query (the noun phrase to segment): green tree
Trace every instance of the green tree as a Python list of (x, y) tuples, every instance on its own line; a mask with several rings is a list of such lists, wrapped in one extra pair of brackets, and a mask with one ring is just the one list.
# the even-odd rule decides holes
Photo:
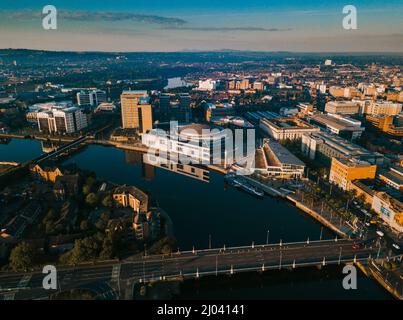
[(105, 237), (105, 238), (102, 245), (102, 250), (99, 257), (101, 258), (99, 259), (107, 260), (113, 258), (114, 254), (113, 249), (113, 241), (111, 237)]
[(33, 246), (28, 243), (24, 242), (20, 242), (11, 252), (9, 261), (11, 268), (15, 271), (25, 271), (29, 268), (33, 266), (35, 254)]
[(106, 228), (109, 221), (109, 215), (105, 213), (103, 213), (100, 218), (96, 223), (95, 225), (99, 230), (104, 231)]
[(83, 220), (82, 222), (81, 220), (80, 226), (80, 230), (85, 231), (87, 231), (89, 228), (89, 224), (88, 220)]
[(98, 202), (98, 196), (94, 193), (89, 193), (86, 198), (86, 203), (90, 205), (91, 206), (95, 206)]
[(111, 208), (113, 203), (112, 201), (112, 197), (111, 195), (107, 195), (102, 201), (102, 205), (108, 208)]
[(83, 239), (79, 239), (75, 241), (74, 246), (72, 250), (61, 257), (60, 260), (62, 263), (71, 264), (75, 265), (82, 262), (91, 261), (96, 260), (100, 251), (101, 247), (98, 241), (92, 237), (88, 237)]
[(88, 185), (84, 185), (82, 189), (82, 191), (84, 195), (88, 195), (91, 191), (91, 187)]
[(94, 184), (96, 181), (97, 180), (93, 177), (91, 176), (87, 178), (86, 181), (86, 185), (87, 185), (91, 188), (92, 188)]

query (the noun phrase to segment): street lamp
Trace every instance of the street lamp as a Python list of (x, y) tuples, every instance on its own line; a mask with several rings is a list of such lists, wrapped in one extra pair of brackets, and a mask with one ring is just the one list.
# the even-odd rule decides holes
[(268, 245), (270, 231), (268, 228), (267, 232), (266, 241), (266, 245)]

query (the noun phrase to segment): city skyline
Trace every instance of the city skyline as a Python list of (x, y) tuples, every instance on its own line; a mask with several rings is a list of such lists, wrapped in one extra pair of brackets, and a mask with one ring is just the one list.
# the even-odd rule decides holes
[(403, 52), (403, 25), (400, 18), (403, 7), (399, 1), (392, 1), (385, 4), (378, 1), (355, 1), (352, 5), (356, 6), (358, 15), (358, 30), (344, 30), (342, 24), (344, 16), (343, 7), (350, 4), (335, 0), (330, 4), (321, 4), (318, 0), (308, 1), (301, 4), (296, 1), (288, 1), (283, 4), (272, 2), (255, 1), (246, 3), (239, 1), (223, 1), (218, 4), (208, 0), (199, 5), (180, 0), (174, 1), (169, 6), (160, 1), (149, 3), (145, 1), (138, 1), (134, 4), (127, 1), (120, 1), (112, 6), (105, 1), (91, 1), (81, 4), (77, 1), (72, 1), (67, 5), (61, 1), (53, 1), (52, 5), (58, 9), (58, 30), (43, 30), (41, 20), (42, 8), (49, 3), (30, 4), (27, 0), (16, 3), (6, 0), (0, 7), (1, 23), (0, 48), (20, 48), (69, 51), (152, 51), (159, 52), (237, 50), (262, 51), (327, 52)]

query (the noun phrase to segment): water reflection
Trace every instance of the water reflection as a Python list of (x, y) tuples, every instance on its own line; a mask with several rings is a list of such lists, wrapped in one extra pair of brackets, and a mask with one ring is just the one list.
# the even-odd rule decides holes
[(129, 164), (140, 164), (142, 169), (142, 177), (149, 181), (153, 180), (155, 176), (155, 168), (159, 168), (191, 178), (208, 183), (210, 182), (210, 172), (199, 166), (178, 163), (170, 159), (164, 157), (139, 153), (130, 151), (125, 151), (125, 162)]

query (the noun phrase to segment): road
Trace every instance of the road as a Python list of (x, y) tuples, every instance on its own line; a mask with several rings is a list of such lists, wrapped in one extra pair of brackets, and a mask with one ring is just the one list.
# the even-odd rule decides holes
[[(136, 282), (165, 279), (169, 277), (176, 277), (180, 276), (185, 278), (196, 277), (207, 275), (222, 274), (273, 269), (278, 269), (282, 267), (303, 266), (345, 262), (351, 262), (355, 259), (360, 260), (367, 259), (370, 255), (375, 258), (380, 251), (376, 247), (353, 249), (353, 241), (341, 240), (319, 241), (307, 243), (279, 244), (262, 246), (214, 249), (176, 253), (168, 256), (154, 256), (130, 258), (120, 262), (113, 262), (102, 265), (89, 265), (66, 268), (58, 270), (58, 288), (62, 290), (90, 286), (95, 283), (106, 282), (114, 284), (118, 287), (121, 283), (125, 283), (129, 280)], [(43, 274), (37, 272), (20, 274), (11, 273), (5, 274), (0, 274), (0, 291), (9, 295), (14, 294), (13, 299), (30, 299), (42, 297), (48, 294), (42, 287)]]

